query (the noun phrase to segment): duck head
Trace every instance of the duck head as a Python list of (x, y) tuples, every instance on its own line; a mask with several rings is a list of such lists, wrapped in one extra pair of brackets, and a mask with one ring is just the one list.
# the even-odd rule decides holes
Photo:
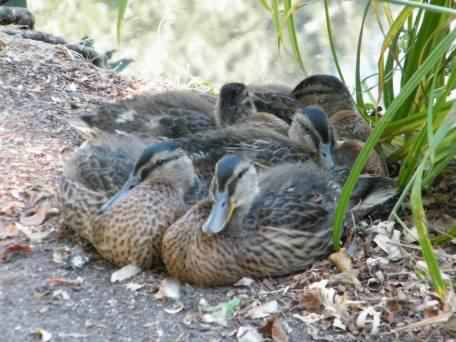
[(209, 215), (202, 227), (202, 231), (207, 234), (217, 234), (224, 230), (231, 220), (237, 210), (249, 208), (258, 191), (258, 178), (256, 170), (252, 162), (243, 159), (236, 155), (226, 155), (217, 162), (214, 175), (210, 186), (209, 197), (213, 204)]
[(222, 85), (216, 107), (215, 114), (216, 123), (218, 127), (226, 127), (242, 121), (257, 113), (257, 109), (254, 102), (255, 98), (254, 94), (250, 92), (247, 86), (241, 83), (229, 83)]
[(290, 137), (293, 141), (307, 145), (319, 154), (320, 161), (325, 167), (332, 168), (335, 164), (334, 158), (335, 144), (335, 138), (333, 128), (329, 122), (327, 114), (317, 106), (308, 106), (298, 111), (294, 117), (288, 133)]
[(98, 210), (99, 215), (112, 207), (117, 202), (128, 195), (131, 190), (140, 184), (147, 183), (152, 183), (160, 181), (167, 181), (186, 191), (198, 180), (194, 170), (192, 162), (188, 155), (173, 142), (164, 142), (151, 145), (145, 148), (143, 152), (137, 161), (127, 181), (119, 191)]

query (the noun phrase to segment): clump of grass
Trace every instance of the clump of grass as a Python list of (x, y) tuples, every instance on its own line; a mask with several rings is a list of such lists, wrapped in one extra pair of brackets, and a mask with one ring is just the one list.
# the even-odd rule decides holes
[[(355, 71), (356, 81), (356, 99), (358, 110), (367, 120), (369, 108), (382, 104), (386, 110), (382, 118), (369, 118), (375, 122), (373, 131), (357, 159), (345, 184), (338, 204), (333, 231), (333, 239), (335, 246), (339, 247), (343, 223), (351, 194), (372, 150), (380, 144), (387, 145), (394, 153), (389, 155), (389, 160), (401, 162), (398, 180), (398, 187), (402, 194), (392, 213), (392, 217), (396, 216), (397, 208), (409, 197), (414, 221), (418, 231), (420, 246), (436, 291), (443, 298), (447, 292), (428, 234), (426, 216), (422, 198), (422, 191), (432, 186), (433, 181), (456, 155), (456, 108), (455, 99), (451, 97), (456, 87), (456, 51), (455, 47), (456, 31), (451, 25), (456, 16), (456, 4), (450, 0), (409, 1), (401, 0), (382, 1), (368, 1), (365, 8), (357, 46)], [(365, 99), (366, 95), (360, 70), (360, 59), (362, 47), (364, 25), (372, 4), (381, 30), (384, 34), (384, 40), (378, 60), (378, 97), (375, 104), (370, 104)], [(278, 41), (282, 41), (282, 27), (286, 25), (292, 45), (296, 35), (293, 18), (295, 11), (290, 1), (284, 1), (282, 12), (279, 0), (270, 0), (273, 6), (269, 7), (267, 1), (261, 1), (271, 13), (274, 19)], [(344, 79), (337, 57), (327, 0), (323, 4), (325, 12), (327, 30), (333, 59), (341, 79)], [(394, 15), (389, 7), (388, 2), (405, 5), (398, 14)], [(299, 47), (293, 47), (295, 57), (300, 59)], [(281, 21), (283, 26), (276, 27)], [(386, 29), (383, 23), (383, 17), (386, 23)]]

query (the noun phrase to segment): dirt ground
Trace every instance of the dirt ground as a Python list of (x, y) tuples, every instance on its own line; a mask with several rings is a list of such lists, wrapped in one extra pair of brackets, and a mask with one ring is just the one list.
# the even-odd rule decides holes
[[(64, 47), (12, 36), (5, 33), (6, 28), (0, 28), (0, 321), (1, 341), (278, 341), (332, 341), (383, 340), (424, 341), (451, 340), (448, 326), (431, 324), (443, 317), (449, 311), (434, 297), (424, 272), (415, 273), (415, 266), (421, 263), (415, 241), (399, 244), (399, 230), (387, 222), (359, 223), (364, 233), (357, 234), (348, 249), (353, 265), (344, 268), (341, 274), (329, 260), (318, 263), (309, 271), (281, 279), (269, 279), (254, 282), (246, 280), (236, 286), (213, 289), (201, 289), (182, 284), (176, 291), (162, 270), (144, 272), (122, 282), (111, 283), (111, 275), (116, 269), (99, 258), (89, 246), (61, 228), (58, 205), (53, 194), (56, 179), (61, 172), (63, 159), (83, 141), (67, 121), (85, 111), (90, 111), (100, 102), (118, 99), (142, 90), (143, 82), (124, 78), (82, 59)], [(454, 257), (442, 251), (439, 258), (450, 274), (454, 268)], [(167, 86), (166, 82), (158, 82), (152, 86), (159, 91)]]

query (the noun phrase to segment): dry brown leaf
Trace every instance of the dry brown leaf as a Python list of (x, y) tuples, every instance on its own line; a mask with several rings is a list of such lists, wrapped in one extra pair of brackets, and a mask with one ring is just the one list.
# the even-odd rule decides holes
[(11, 223), (7, 224), (1, 221), (0, 222), (0, 240), (3, 240), (8, 238), (15, 237), (18, 235), (18, 231), (16, 225), (13, 223)]
[(266, 323), (263, 327), (259, 329), (263, 336), (268, 337), (266, 338), (271, 338), (273, 342), (287, 342), (289, 341), (288, 336), (283, 326), (283, 324), (279, 317), (274, 317), (266, 322)]
[(59, 213), (59, 211), (57, 208), (53, 208), (39, 207), (38, 209), (29, 211), (20, 216), (20, 223), (27, 226), (33, 226), (40, 225), (45, 222), (48, 218)]
[(14, 201), (9, 201), (5, 203), (3, 203), (0, 207), (0, 214), (2, 215), (11, 216), (15, 216), (19, 214), (17, 213), (25, 207), (25, 203), (17, 201), (12, 200)]
[(52, 231), (35, 231), (31, 228), (16, 222), (15, 225), (18, 231), (22, 232), (31, 242), (36, 242), (38, 243), (44, 240), (51, 232)]
[(13, 243), (15, 244), (10, 244), (6, 246), (2, 252), (0, 254), (0, 262), (6, 262), (10, 259), (12, 255), (19, 253), (27, 254), (31, 254), (32, 252), (32, 248), (30, 245), (22, 244), (17, 244)]
[(348, 272), (352, 271), (352, 263), (351, 259), (346, 253), (345, 249), (341, 248), (338, 252), (333, 253), (329, 256), (329, 260), (334, 263), (339, 272)]
[(299, 301), (302, 306), (304, 310), (311, 312), (320, 313), (322, 309), (321, 302), (320, 289), (316, 288), (312, 288), (304, 290), (299, 297)]

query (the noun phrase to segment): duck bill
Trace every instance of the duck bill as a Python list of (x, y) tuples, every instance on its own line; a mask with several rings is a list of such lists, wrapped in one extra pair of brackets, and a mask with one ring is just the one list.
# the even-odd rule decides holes
[(131, 189), (137, 185), (140, 181), (139, 177), (131, 175), (126, 182), (118, 192), (114, 195), (104, 204), (98, 209), (97, 214), (102, 214), (107, 211), (111, 209), (113, 205), (114, 205), (121, 200), (126, 197)]
[(234, 211), (235, 207), (231, 202), (229, 196), (227, 192), (217, 194), (210, 213), (208, 218), (202, 227), (202, 231), (207, 234), (216, 234), (221, 232), (226, 226), (230, 220)]
[(331, 168), (335, 166), (335, 164), (333, 156), (333, 148), (332, 144), (328, 143), (329, 144), (322, 144), (320, 145), (321, 155), (321, 160), (325, 167), (327, 168)]

